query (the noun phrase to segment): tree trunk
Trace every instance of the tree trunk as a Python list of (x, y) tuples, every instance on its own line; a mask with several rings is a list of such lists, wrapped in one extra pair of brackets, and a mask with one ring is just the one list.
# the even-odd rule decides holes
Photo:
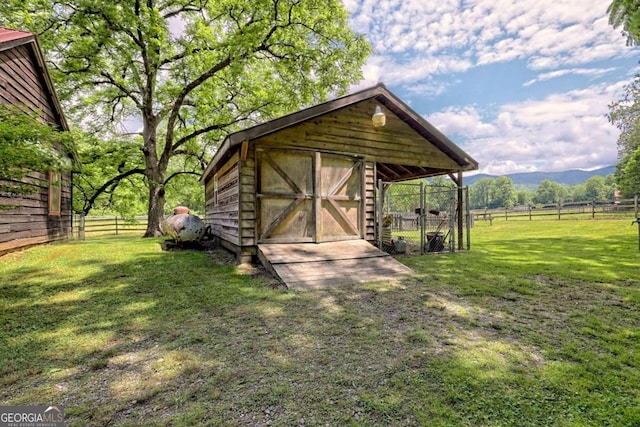
[(144, 237), (156, 237), (163, 235), (161, 227), (163, 220), (165, 197), (164, 180), (167, 166), (164, 162), (160, 162), (156, 153), (157, 132), (157, 128), (158, 121), (149, 108), (143, 116), (143, 124), (144, 122), (143, 134), (144, 146), (143, 151), (145, 158), (145, 174), (149, 191), (148, 218), (148, 222)]
[(149, 195), (148, 218), (148, 222), (144, 237), (156, 237), (162, 235), (161, 227), (163, 220), (165, 201), (165, 193), (163, 184), (155, 180), (149, 179)]

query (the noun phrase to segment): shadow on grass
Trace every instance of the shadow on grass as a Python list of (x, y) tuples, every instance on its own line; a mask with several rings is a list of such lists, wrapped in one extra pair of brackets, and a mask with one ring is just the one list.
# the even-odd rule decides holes
[(629, 282), (631, 255), (609, 255), (582, 249), (582, 242), (513, 238), (500, 243), (491, 242), (470, 253), (401, 259), (419, 273), (417, 279), (297, 293), (271, 289), (265, 282), (240, 274), (236, 267), (216, 264), (208, 254), (192, 252), (159, 253), (151, 242), (133, 243), (126, 256), (127, 245), (70, 245), (63, 260), (44, 249), (35, 250), (31, 264), (1, 268), (10, 280), (2, 286), (2, 317), (11, 327), (3, 332), (2, 403), (65, 403), (70, 425), (565, 425), (631, 425), (640, 420), (637, 402), (639, 381), (637, 301), (628, 298), (639, 286)]

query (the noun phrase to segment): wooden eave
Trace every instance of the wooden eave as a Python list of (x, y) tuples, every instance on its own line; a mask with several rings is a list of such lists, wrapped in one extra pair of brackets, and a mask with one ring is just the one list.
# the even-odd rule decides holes
[(390, 163), (382, 161), (383, 155), (377, 157), (376, 162), (379, 167), (378, 178), (391, 181), (397, 181), (445, 174), (453, 170), (460, 171), (474, 170), (478, 168), (478, 163), (433, 126), (393, 94), (381, 83), (373, 87), (326, 102), (232, 134), (227, 137), (204, 172), (201, 179), (202, 184), (213, 173), (235, 152), (235, 148), (244, 141), (253, 141), (257, 139), (264, 139), (272, 134), (274, 139), (277, 133), (308, 122), (319, 124), (323, 121), (327, 122), (324, 126), (330, 126), (334, 115), (340, 111), (366, 102), (380, 104), (395, 116), (393, 120), (398, 120), (412, 130), (413, 140), (418, 139), (424, 143), (425, 149), (436, 149), (451, 159), (452, 168), (436, 169), (428, 168), (415, 164), (405, 164), (401, 162)]
[(25, 46), (29, 52), (30, 58), (36, 68), (39, 81), (47, 96), (48, 101), (56, 118), (56, 124), (60, 130), (69, 131), (68, 125), (54, 87), (53, 82), (46, 66), (45, 60), (36, 34), (0, 27), (0, 51), (11, 49), (20, 46)]

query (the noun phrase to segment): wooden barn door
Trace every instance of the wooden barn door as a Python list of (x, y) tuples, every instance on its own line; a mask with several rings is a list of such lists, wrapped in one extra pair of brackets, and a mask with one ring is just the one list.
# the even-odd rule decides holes
[(259, 242), (283, 243), (296, 242), (316, 242), (355, 239), (361, 238), (362, 211), (362, 161), (348, 157), (328, 155), (316, 152), (268, 149), (270, 150), (257, 149), (256, 153), (257, 167), (257, 233)]
[(346, 157), (321, 154), (319, 172), (320, 203), (316, 202), (318, 215), (318, 241), (331, 241), (353, 239), (357, 239), (361, 237), (362, 220), (363, 162), (357, 159)]

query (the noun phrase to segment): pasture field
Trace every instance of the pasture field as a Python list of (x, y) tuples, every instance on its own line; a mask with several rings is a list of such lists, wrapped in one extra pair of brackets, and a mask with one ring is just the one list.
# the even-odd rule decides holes
[(637, 228), (629, 219), (475, 223), (470, 252), (397, 258), (417, 272), (412, 279), (295, 293), (281, 288), (258, 267), (236, 266), (224, 250), (164, 252), (160, 247), (161, 239), (115, 236), (38, 247), (0, 257), (0, 405), (64, 404), (67, 426), (239, 426), (349, 426), (640, 426), (640, 257)]

